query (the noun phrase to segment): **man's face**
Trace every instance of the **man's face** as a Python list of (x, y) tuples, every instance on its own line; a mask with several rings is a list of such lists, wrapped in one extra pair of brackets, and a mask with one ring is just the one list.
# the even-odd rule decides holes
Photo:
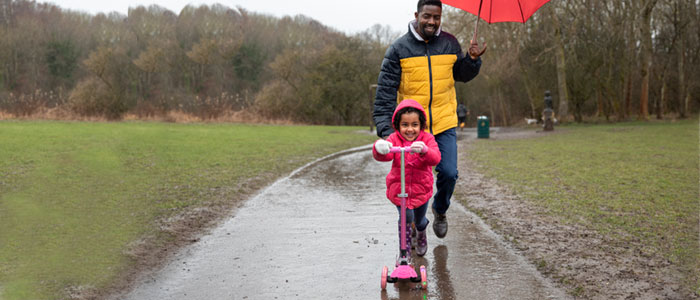
[(441, 12), (442, 10), (440, 6), (430, 5), (424, 5), (420, 11), (415, 13), (415, 15), (417, 22), (417, 31), (421, 36), (424, 40), (428, 40), (435, 36), (440, 25), (441, 19)]

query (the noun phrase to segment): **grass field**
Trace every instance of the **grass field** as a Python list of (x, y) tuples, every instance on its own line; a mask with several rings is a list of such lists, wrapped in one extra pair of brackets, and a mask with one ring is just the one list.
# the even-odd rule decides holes
[(198, 124), (192, 125), (136, 122), (112, 123), (1, 121), (0, 126), (0, 299), (53, 299), (65, 297), (67, 287), (105, 288), (131, 263), (125, 252), (135, 240), (158, 231), (157, 221), (212, 201), (230, 201), (248, 183), (260, 176), (275, 177), (284, 175), (315, 158), (347, 148), (370, 143), (375, 136), (357, 133), (358, 127), (284, 126), (213, 124)]
[(699, 247), (700, 203), (699, 128), (697, 119), (678, 122), (625, 123), (610, 125), (574, 125), (557, 128), (568, 132), (529, 139), (497, 140), (483, 140), (475, 144), (470, 156), (481, 166), (479, 171), (506, 183), (517, 193), (531, 199), (550, 213), (562, 217), (565, 221), (585, 225), (622, 242), (632, 241), (646, 245), (655, 253), (662, 255), (679, 267), (688, 278), (683, 284), (690, 289), (700, 292), (700, 251)]

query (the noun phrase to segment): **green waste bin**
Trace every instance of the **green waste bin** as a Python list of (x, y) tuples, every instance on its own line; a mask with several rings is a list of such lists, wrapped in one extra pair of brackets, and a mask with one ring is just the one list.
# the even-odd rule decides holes
[(489, 138), (489, 120), (487, 116), (479, 116), (477, 119), (477, 137), (480, 138)]

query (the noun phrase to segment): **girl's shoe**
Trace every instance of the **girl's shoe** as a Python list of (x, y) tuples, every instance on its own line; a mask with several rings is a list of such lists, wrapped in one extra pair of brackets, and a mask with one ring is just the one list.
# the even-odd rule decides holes
[(419, 256), (424, 256), (426, 253), (428, 248), (427, 243), (427, 237), (426, 230), (422, 230), (424, 231), (417, 231), (416, 240), (417, 238), (416, 244), (417, 242), (416, 250), (416, 254)]

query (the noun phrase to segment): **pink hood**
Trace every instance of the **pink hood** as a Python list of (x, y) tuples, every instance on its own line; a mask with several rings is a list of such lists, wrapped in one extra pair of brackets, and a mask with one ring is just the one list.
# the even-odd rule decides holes
[(399, 103), (392, 116), (392, 127), (394, 127), (394, 130), (398, 132), (400, 130), (397, 128), (395, 128), (393, 124), (394, 124), (396, 116), (398, 111), (406, 107), (413, 107), (417, 109), (422, 113), (426, 120), (427, 120), (427, 116), (423, 107), (416, 101), (412, 99), (405, 99)]

